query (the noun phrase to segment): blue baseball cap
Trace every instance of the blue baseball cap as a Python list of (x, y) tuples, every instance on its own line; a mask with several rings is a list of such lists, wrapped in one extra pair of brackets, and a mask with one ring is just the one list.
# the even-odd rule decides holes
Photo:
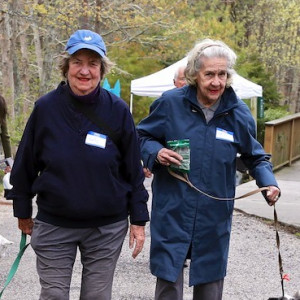
[(106, 56), (106, 47), (104, 42), (101, 36), (98, 34), (92, 31), (88, 30), (78, 30), (70, 36), (65, 49), (70, 55), (74, 54), (77, 51), (83, 49), (88, 49), (92, 50), (96, 52), (102, 57)]

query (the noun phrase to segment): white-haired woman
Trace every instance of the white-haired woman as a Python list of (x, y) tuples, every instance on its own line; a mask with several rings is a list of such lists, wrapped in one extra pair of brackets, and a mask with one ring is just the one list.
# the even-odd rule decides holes
[[(152, 189), (153, 193), (152, 205), (150, 265), (152, 274), (157, 277), (155, 300), (171, 299), (176, 300), (183, 300), (183, 268), (186, 257), (191, 259), (189, 284), (194, 287), (193, 300), (222, 300), (223, 282), (226, 272), (234, 200), (219, 201), (214, 198), (233, 198), (235, 194), (236, 153), (241, 153), (241, 158), (260, 187), (269, 186), (266, 198), (271, 206), (278, 200), (279, 191), (269, 158), (255, 138), (255, 123), (246, 104), (238, 98), (230, 84), (236, 58), (235, 54), (224, 42), (206, 39), (195, 45), (189, 54), (185, 77), (188, 84), (184, 87), (166, 92), (152, 104), (149, 116), (138, 125), (144, 165), (154, 173)], [(169, 166), (176, 171), (187, 173), (190, 180), (201, 192), (191, 188), (187, 184), (172, 176), (168, 171)], [(171, 149), (172, 143), (183, 147), (183, 155)]]

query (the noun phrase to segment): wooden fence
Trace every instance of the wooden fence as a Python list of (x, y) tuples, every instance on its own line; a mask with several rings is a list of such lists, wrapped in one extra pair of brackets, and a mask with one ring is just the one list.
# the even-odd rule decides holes
[(272, 156), (271, 160), (273, 165), (274, 170), (286, 165), (291, 165), (292, 162), (300, 157), (300, 113), (296, 113), (276, 120), (270, 121), (265, 123), (265, 130), (264, 147), (266, 152), (271, 154)]

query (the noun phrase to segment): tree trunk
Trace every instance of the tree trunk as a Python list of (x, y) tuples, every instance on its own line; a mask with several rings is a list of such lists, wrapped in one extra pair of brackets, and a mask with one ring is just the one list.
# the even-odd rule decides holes
[(22, 111), (24, 115), (28, 114), (30, 90), (29, 87), (30, 83), (28, 70), (29, 68), (28, 52), (26, 34), (26, 30), (24, 30), (24, 28), (25, 24), (20, 26), (24, 27), (23, 28), (23, 31), (20, 30), (21, 33), (19, 37), (21, 53), (21, 58), (22, 56), (20, 67), (20, 71), (21, 87), (23, 96)]
[(101, 35), (101, 30), (103, 29), (101, 19), (101, 9), (103, 4), (103, 0), (96, 0), (96, 12), (95, 27), (95, 31)]
[(47, 35), (44, 36), (43, 41), (43, 45), (45, 45), (43, 49), (44, 56), (43, 61), (43, 72), (41, 77), (40, 88), (40, 95), (44, 95), (45, 93), (49, 92), (52, 71), (53, 65), (53, 53), (56, 53), (53, 40), (54, 30), (53, 28), (49, 28), (47, 31)]
[(290, 100), (289, 106), (291, 114), (292, 113), (296, 113), (300, 111), (300, 74), (299, 69), (294, 68), (292, 74), (293, 74), (291, 80), (291, 91), (289, 96)]
[[(6, 100), (8, 108), (9, 113), (12, 118), (14, 118), (14, 98), (15, 90), (14, 86), (13, 65), (13, 61), (11, 44), (11, 40), (12, 32), (9, 13), (4, 12), (3, 14), (0, 39), (2, 51), (2, 69), (3, 95)], [(11, 7), (9, 2), (6, 4), (5, 11), (9, 12)]]
[(37, 24), (33, 24), (32, 26), (33, 34), (33, 39), (35, 47), (34, 46), (35, 50), (36, 62), (38, 70), (39, 86), (39, 92), (41, 89), (42, 78), (43, 70), (43, 60), (42, 49), (41, 45), (40, 36)]
[(78, 23), (80, 24), (80, 28), (84, 29), (88, 29), (89, 27), (89, 16), (88, 18), (89, 5), (87, 0), (83, 0), (82, 3), (82, 12), (83, 12), (79, 18), (78, 19)]

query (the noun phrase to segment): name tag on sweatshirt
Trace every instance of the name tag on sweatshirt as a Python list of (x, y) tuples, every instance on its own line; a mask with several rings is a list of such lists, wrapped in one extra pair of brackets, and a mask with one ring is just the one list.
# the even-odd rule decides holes
[(89, 131), (87, 135), (85, 140), (85, 144), (97, 147), (104, 149), (105, 149), (106, 146), (107, 136), (102, 134), (96, 133), (98, 132)]
[(227, 131), (223, 129), (219, 128), (217, 128), (216, 133), (216, 139), (224, 140), (232, 142), (234, 142), (234, 136), (233, 132)]

